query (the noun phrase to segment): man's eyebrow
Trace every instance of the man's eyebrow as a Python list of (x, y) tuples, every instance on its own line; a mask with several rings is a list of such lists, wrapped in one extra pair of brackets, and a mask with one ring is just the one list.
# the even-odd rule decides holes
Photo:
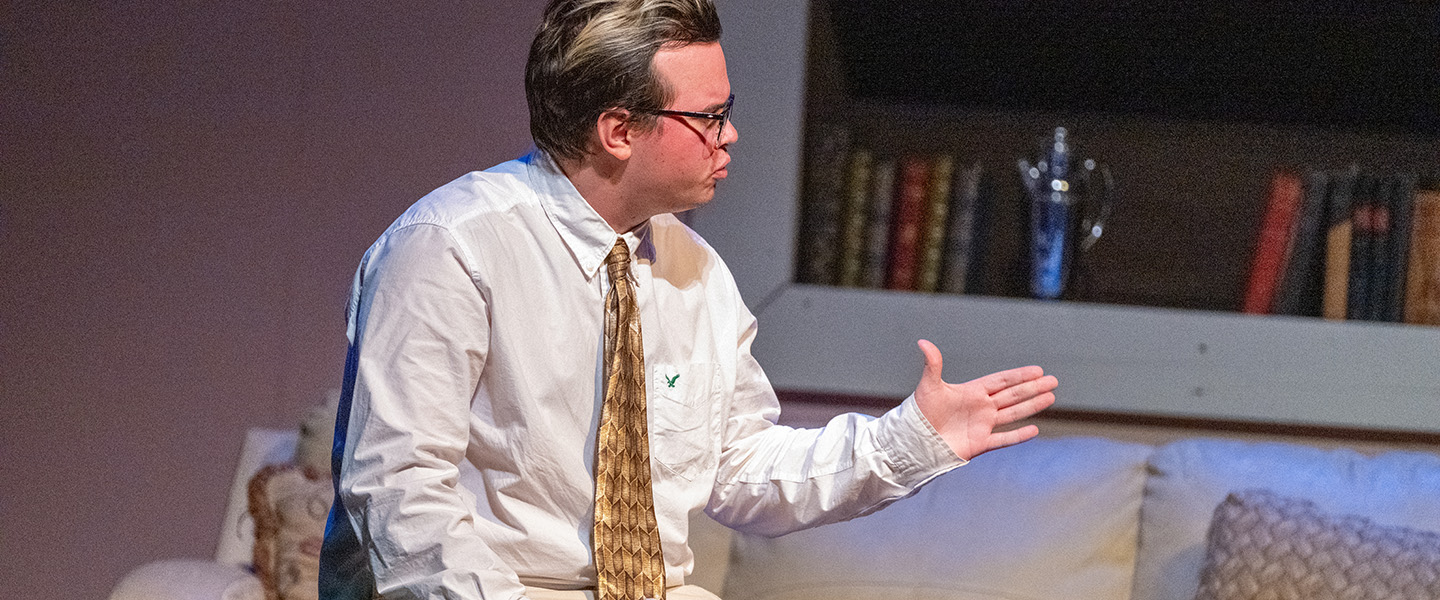
[(708, 112), (713, 113), (717, 112), (725, 107), (729, 100), (715, 103), (704, 108), (701, 112)]

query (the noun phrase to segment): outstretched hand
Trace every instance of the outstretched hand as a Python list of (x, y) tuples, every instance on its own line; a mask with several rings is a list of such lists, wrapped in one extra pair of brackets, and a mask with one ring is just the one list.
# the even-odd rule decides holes
[(942, 379), (943, 356), (934, 344), (926, 340), (919, 340), (918, 344), (925, 358), (925, 366), (915, 393), (915, 398), (920, 411), (959, 457), (968, 460), (991, 450), (1024, 442), (1038, 435), (1038, 427), (1031, 425), (1008, 431), (995, 431), (1001, 427), (1029, 417), (1051, 406), (1056, 401), (1053, 391), (1059, 384), (1054, 376), (1046, 376), (1039, 366), (1029, 366), (1003, 371), (958, 384), (945, 383)]

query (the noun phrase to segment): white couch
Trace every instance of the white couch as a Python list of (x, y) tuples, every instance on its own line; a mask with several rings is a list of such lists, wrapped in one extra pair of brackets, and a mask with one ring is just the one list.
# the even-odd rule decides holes
[[(871, 516), (772, 539), (733, 533), (701, 515), (694, 524), (697, 571), (688, 581), (719, 593), (727, 600), (970, 599), (1185, 600), (1195, 599), (1207, 553), (1206, 536), (1217, 506), (1233, 491), (1262, 487), (1284, 496), (1307, 499), (1327, 513), (1365, 517), (1373, 527), (1440, 533), (1440, 457), (1431, 446), (1422, 451), (1327, 449), (1300, 443), (1196, 437), (1122, 427), (1042, 424), (1047, 437), (983, 456)], [(214, 560), (172, 560), (144, 565), (118, 584), (110, 600), (237, 599), (263, 598), (258, 581), (246, 569), (253, 537), (245, 513), (245, 484), (263, 464), (287, 461), (293, 451), (295, 432), (253, 429), (247, 436)], [(822, 422), (836, 407), (807, 405), (786, 409), (788, 423), (806, 425)]]

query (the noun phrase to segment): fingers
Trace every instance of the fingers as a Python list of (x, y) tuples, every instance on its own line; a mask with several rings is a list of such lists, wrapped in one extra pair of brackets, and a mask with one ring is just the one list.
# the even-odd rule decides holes
[(995, 373), (978, 378), (974, 382), (979, 384), (989, 395), (993, 395), (1012, 387), (1043, 378), (1044, 372), (1040, 366), (1025, 366)]
[(1004, 408), (1021, 403), (1041, 395), (1054, 391), (1058, 386), (1058, 379), (1049, 375), (1021, 382), (993, 394), (997, 408)]
[(922, 379), (932, 379), (936, 381), (942, 381), (943, 365), (943, 358), (941, 353), (938, 348), (934, 344), (927, 340), (921, 339), (916, 342), (924, 357), (925, 362), (924, 369), (922, 373)]
[(1055, 394), (1047, 392), (1016, 403), (996, 411), (996, 423), (1002, 425), (1016, 422), (1033, 416), (1053, 405), (1056, 400)]
[[(1005, 422), (1011, 422), (1031, 416), (1055, 403), (1055, 396), (1051, 392), (1058, 387), (1058, 379), (1053, 376), (1047, 376), (1041, 367), (1031, 365), (997, 372), (961, 385), (977, 385), (993, 400), (995, 409), (1017, 415)], [(922, 339), (916, 342), (925, 360), (921, 381), (943, 384), (943, 357), (938, 347), (928, 340)]]
[(1014, 445), (1030, 440), (1037, 436), (1039, 432), (1038, 427), (1034, 425), (1028, 425), (1011, 431), (996, 432), (992, 433), (987, 441), (987, 451)]
[[(994, 373), (980, 378), (973, 381), (979, 382), (987, 394), (993, 395), (1008, 388), (1040, 378), (1044, 375), (1043, 368), (1036, 366), (1027, 366)], [(920, 339), (917, 344), (921, 351), (925, 361), (925, 366), (921, 377), (941, 381), (943, 372), (943, 356), (937, 346), (928, 340)]]

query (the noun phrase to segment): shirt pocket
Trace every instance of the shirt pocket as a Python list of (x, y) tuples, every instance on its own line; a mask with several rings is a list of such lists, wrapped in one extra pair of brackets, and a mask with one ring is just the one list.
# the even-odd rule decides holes
[(670, 472), (691, 481), (704, 470), (707, 463), (713, 461), (711, 449), (715, 441), (712, 434), (713, 414), (716, 408), (714, 394), (718, 387), (719, 368), (717, 364), (696, 362), (682, 365), (659, 364), (652, 367), (647, 379), (651, 406), (651, 452), (653, 459)]

